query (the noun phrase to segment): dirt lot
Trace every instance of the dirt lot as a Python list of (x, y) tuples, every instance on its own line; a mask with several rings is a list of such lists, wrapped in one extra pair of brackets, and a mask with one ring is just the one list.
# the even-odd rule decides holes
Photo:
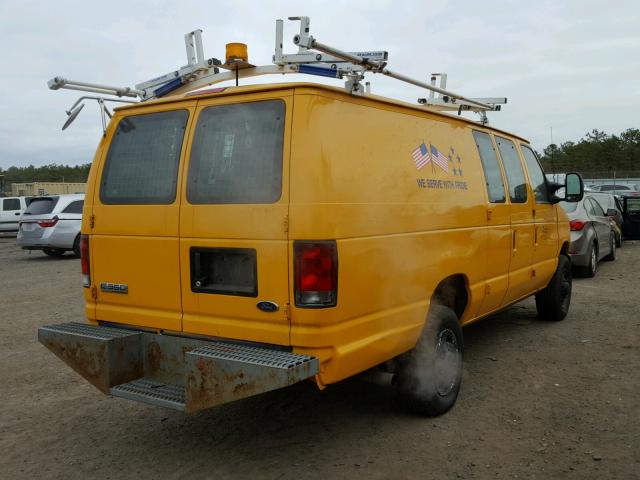
[(177, 412), (103, 396), (35, 341), (37, 328), (42, 324), (83, 320), (83, 305), (78, 260), (68, 255), (60, 259), (20, 251), (12, 238), (0, 238), (0, 380), (2, 395), (0, 411), (0, 473), (1, 478), (296, 478), (439, 478), (584, 478), (613, 479), (640, 478), (640, 242), (625, 244), (616, 263), (602, 263), (595, 279), (576, 279), (571, 312), (566, 320), (555, 325), (537, 320), (532, 299), (465, 330), (466, 352), (463, 386), (457, 405), (447, 415), (434, 419), (413, 417), (398, 411), (390, 388), (358, 377), (320, 392), (310, 382), (188, 416)]

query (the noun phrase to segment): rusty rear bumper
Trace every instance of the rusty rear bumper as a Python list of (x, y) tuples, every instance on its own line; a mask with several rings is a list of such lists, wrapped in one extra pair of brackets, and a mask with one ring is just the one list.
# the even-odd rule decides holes
[(38, 331), (38, 340), (88, 381), (106, 394), (189, 412), (193, 412), (290, 385), (318, 374), (319, 364), (317, 358), (267, 347), (173, 336), (119, 328), (73, 323), (42, 326)]

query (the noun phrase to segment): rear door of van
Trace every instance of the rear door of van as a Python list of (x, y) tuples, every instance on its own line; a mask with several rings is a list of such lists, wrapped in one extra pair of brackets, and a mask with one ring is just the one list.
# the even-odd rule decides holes
[(226, 95), (203, 99), (198, 102), (189, 152), (180, 215), (180, 260), (182, 276), (183, 318), (183, 331), (188, 333), (284, 345), (289, 345), (290, 325), (288, 317), (289, 292), (288, 225), (289, 193), (289, 157), (293, 98), (291, 89), (233, 96)]
[(153, 105), (117, 112), (107, 132), (107, 144), (96, 175), (92, 209), (85, 209), (85, 215), (91, 215), (90, 243), (91, 275), (96, 297), (96, 320), (176, 331), (180, 331), (182, 314), (180, 276), (179, 244), (180, 180), (183, 173), (183, 161), (190, 124), (194, 114), (196, 101)]

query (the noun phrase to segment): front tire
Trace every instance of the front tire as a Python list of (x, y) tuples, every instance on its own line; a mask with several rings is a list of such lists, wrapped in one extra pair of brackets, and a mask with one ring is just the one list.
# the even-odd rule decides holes
[(440, 305), (432, 304), (421, 336), (415, 348), (400, 359), (400, 364), (395, 381), (401, 403), (411, 412), (429, 416), (436, 416), (445, 413), (455, 404), (461, 384), (463, 361), (463, 342), (462, 331), (455, 313), (450, 308)]
[(64, 249), (54, 248), (43, 248), (43, 251), (46, 255), (54, 257), (59, 257), (63, 255), (64, 255), (65, 251)]
[(558, 265), (553, 277), (545, 289), (537, 293), (535, 297), (537, 313), (541, 319), (552, 321), (560, 321), (564, 319), (568, 312), (571, 298), (572, 286), (571, 261), (565, 255), (561, 255), (558, 261)]

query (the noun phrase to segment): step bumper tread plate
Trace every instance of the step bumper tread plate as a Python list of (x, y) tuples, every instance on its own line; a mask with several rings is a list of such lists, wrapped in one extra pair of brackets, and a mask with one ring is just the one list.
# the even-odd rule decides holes
[(113, 387), (110, 390), (111, 395), (118, 397), (145, 403), (157, 406), (165, 407), (181, 411), (185, 411), (185, 387), (176, 385), (170, 385), (150, 379), (143, 378)]
[(285, 351), (220, 342), (212, 342), (193, 350), (187, 354), (186, 404), (188, 411), (195, 411), (288, 386), (314, 376), (319, 372), (319, 362), (317, 358)]

